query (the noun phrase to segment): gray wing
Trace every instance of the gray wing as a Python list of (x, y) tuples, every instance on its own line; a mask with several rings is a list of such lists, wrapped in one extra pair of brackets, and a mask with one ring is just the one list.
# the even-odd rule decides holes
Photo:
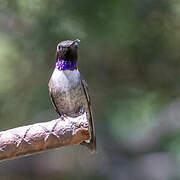
[(90, 130), (91, 136), (90, 143), (85, 143), (87, 142), (80, 143), (84, 145), (85, 145), (93, 152), (97, 151), (96, 150), (96, 141), (95, 130), (93, 116), (91, 108), (91, 102), (90, 97), (88, 91), (88, 87), (86, 82), (82, 77), (81, 75), (81, 82), (85, 95), (87, 100), (89, 113), (89, 117), (87, 118), (89, 118)]
[(54, 98), (51, 92), (51, 89), (49, 87), (49, 95), (54, 108), (59, 115), (61, 116), (60, 112), (59, 112), (54, 100)]

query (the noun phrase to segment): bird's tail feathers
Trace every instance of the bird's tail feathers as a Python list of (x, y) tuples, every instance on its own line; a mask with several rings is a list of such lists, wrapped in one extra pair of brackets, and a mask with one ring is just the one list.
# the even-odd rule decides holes
[(95, 136), (91, 138), (90, 142), (85, 142), (84, 140), (81, 144), (81, 145), (85, 145), (92, 153), (97, 153), (96, 144), (96, 137)]

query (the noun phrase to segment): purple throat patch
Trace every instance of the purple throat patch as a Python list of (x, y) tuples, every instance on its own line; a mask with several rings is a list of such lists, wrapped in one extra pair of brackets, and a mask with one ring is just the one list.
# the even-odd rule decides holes
[(77, 69), (77, 61), (70, 61), (59, 59), (58, 60), (56, 63), (56, 68), (59, 70), (72, 70)]

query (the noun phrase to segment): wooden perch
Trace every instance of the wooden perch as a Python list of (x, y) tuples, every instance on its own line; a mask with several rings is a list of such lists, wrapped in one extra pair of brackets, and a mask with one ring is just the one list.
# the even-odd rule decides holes
[(85, 113), (78, 117), (74, 118), (66, 117), (57, 119), (47, 122), (39, 123), (35, 124), (16, 128), (0, 132), (0, 161), (2, 161), (15, 158), (33, 154), (51, 149), (60, 147), (65, 146), (79, 144), (83, 141), (88, 140), (90, 136), (88, 128), (88, 121)]

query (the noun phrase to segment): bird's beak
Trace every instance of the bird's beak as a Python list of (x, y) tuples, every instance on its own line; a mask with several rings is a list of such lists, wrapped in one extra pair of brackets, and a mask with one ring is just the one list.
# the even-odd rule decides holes
[(81, 41), (79, 39), (75, 39), (77, 40), (74, 40), (70, 46), (75, 45), (79, 45), (77, 44)]
[(72, 42), (74, 43), (79, 43), (80, 41), (81, 40), (77, 39)]

